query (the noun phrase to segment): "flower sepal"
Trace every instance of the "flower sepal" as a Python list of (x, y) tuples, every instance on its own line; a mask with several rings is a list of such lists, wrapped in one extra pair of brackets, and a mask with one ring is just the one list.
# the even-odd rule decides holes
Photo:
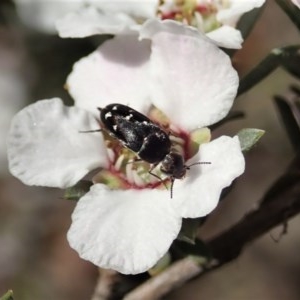
[(157, 275), (162, 272), (169, 267), (172, 262), (171, 256), (170, 252), (167, 252), (155, 265), (155, 266), (148, 270), (149, 275), (152, 276), (152, 277)]
[(90, 187), (94, 184), (90, 181), (86, 180), (81, 180), (73, 186), (66, 189), (65, 189), (63, 197), (65, 200), (77, 201), (87, 193), (90, 189)]

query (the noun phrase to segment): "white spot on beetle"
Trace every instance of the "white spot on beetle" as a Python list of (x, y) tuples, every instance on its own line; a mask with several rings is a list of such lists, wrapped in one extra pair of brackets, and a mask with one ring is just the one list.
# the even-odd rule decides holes
[(107, 119), (111, 117), (112, 117), (112, 113), (111, 112), (107, 112), (105, 115), (105, 119)]
[(117, 131), (117, 125), (113, 125), (114, 132), (115, 131)]
[(133, 116), (134, 115), (130, 114), (124, 118), (127, 120), (129, 120), (133, 118)]
[(112, 110), (118, 110), (118, 106), (116, 105), (114, 106), (113, 106)]

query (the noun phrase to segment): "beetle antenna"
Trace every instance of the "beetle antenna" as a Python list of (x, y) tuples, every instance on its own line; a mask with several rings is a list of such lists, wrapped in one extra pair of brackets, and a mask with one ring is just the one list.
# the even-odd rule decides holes
[(173, 197), (173, 188), (175, 180), (174, 176), (173, 178), (172, 176), (171, 181), (170, 194), (171, 200)]
[(188, 166), (185, 166), (185, 168), (189, 170), (191, 166), (203, 164), (211, 164), (211, 162), (198, 162), (194, 163)]
[(155, 177), (160, 180), (160, 182), (164, 185), (167, 190), (168, 188), (165, 183), (164, 180), (157, 175), (153, 173), (152, 174), (153, 169), (158, 165), (156, 164), (154, 164), (148, 172), (149, 174)]
[(103, 130), (101, 129), (97, 129), (95, 130), (91, 130), (83, 131), (79, 131), (79, 133), (89, 133), (100, 132)]
[[(87, 133), (100, 132), (103, 130), (101, 129), (97, 129), (95, 130), (81, 131), (78, 132), (80, 133)], [(97, 108), (100, 112), (102, 109), (103, 108), (97, 107)]]

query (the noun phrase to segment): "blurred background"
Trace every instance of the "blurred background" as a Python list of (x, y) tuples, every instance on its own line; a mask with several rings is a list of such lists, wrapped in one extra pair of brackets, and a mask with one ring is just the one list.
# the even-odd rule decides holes
[[(69, 246), (66, 239), (66, 233), (70, 224), (70, 219), (75, 203), (61, 199), (62, 190), (26, 186), (9, 174), (7, 167), (5, 141), (11, 118), (21, 108), (37, 100), (55, 97), (62, 97), (68, 105), (73, 102), (64, 87), (66, 78), (77, 60), (93, 51), (100, 42), (100, 38), (74, 39), (61, 39), (56, 36), (51, 23), (47, 21), (43, 26), (36, 27), (36, 17), (41, 15), (37, 7), (28, 9), (20, 14), (12, 2), (7, 0), (1, 0), (0, 7), (0, 177), (0, 296), (9, 289), (14, 289), (15, 300), (51, 299), (74, 300), (90, 299), (97, 281), (98, 269), (90, 263), (81, 260)], [(282, 69), (278, 69), (252, 89), (237, 99), (234, 108), (245, 112), (245, 118), (227, 123), (217, 130), (216, 135), (223, 134), (233, 135), (242, 128), (249, 127), (264, 129), (266, 133), (257, 146), (246, 155), (246, 172), (237, 182), (233, 190), (219, 206), (199, 233), (200, 237), (209, 238), (240, 220), (246, 213), (254, 207), (274, 181), (281, 175), (295, 156), (292, 146), (277, 111), (272, 97), (276, 94), (284, 95), (291, 84), (298, 84), (297, 80)], [(183, 287), (172, 292), (166, 299), (188, 299), (237, 300), (241, 299), (274, 300), (280, 299), (299, 300), (300, 293), (300, 220), (298, 215), (289, 222), (288, 233), (277, 242), (273, 240), (280, 235), (282, 228), (276, 228), (248, 246), (238, 259), (220, 269), (188, 283)], [(272, 48), (300, 43), (299, 33), (289, 19), (273, 1), (268, 0), (263, 13), (243, 47), (234, 57), (234, 64), (241, 76), (245, 74), (269, 53)]]

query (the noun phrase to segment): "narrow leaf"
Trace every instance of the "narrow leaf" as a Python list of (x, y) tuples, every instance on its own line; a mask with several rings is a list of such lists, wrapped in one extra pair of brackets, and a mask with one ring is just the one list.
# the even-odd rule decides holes
[(249, 151), (260, 139), (264, 134), (266, 132), (263, 130), (252, 128), (247, 128), (240, 131), (239, 131), (237, 135), (238, 135), (240, 142), (241, 146), (241, 150), (244, 152)]
[(280, 96), (274, 96), (274, 99), (279, 113), (291, 142), (293, 145), (295, 150), (298, 151), (300, 150), (300, 102), (299, 98), (296, 93), (295, 96), (290, 99), (285, 98)]
[(7, 293), (3, 295), (0, 299), (1, 300), (13, 300), (14, 299), (13, 296), (13, 292), (14, 291), (10, 290), (8, 291), (7, 292)]
[(240, 80), (240, 85), (238, 91), (238, 96), (244, 93), (250, 89), (266, 77), (278, 67), (282, 65), (284, 68), (292, 74), (300, 77), (299, 72), (299, 63), (300, 59), (299, 57), (300, 45), (294, 45), (285, 47), (273, 49), (269, 55), (265, 58), (255, 67), (246, 75)]
[(287, 48), (284, 52), (282, 56), (282, 66), (292, 75), (300, 79), (300, 46), (294, 46)]
[(148, 270), (148, 272), (150, 276), (155, 276), (163, 271), (170, 265), (172, 260), (169, 252), (167, 252), (155, 265), (155, 266)]
[(188, 218), (184, 218), (182, 224), (181, 230), (177, 238), (179, 240), (186, 242), (186, 243), (195, 244), (195, 241), (198, 229), (200, 227), (203, 218), (193, 218), (195, 219)]
[(287, 15), (299, 30), (300, 30), (300, 10), (294, 5), (293, 5), (291, 1), (285, 0), (275, 0), (275, 1), (278, 5)]
[(237, 24), (237, 29), (241, 31), (243, 38), (246, 39), (251, 32), (254, 26), (261, 15), (264, 9), (265, 5), (262, 5), (261, 7), (253, 9), (247, 13), (243, 14), (243, 15), (240, 19)]
[(290, 90), (297, 96), (298, 96), (299, 99), (300, 97), (300, 87), (296, 85), (292, 84), (290, 87)]
[(277, 68), (280, 64), (280, 60), (281, 50), (279, 49), (275, 49), (265, 58), (245, 76), (241, 79), (238, 91), (238, 93), (236, 94), (240, 95), (244, 93), (250, 89), (266, 77)]

